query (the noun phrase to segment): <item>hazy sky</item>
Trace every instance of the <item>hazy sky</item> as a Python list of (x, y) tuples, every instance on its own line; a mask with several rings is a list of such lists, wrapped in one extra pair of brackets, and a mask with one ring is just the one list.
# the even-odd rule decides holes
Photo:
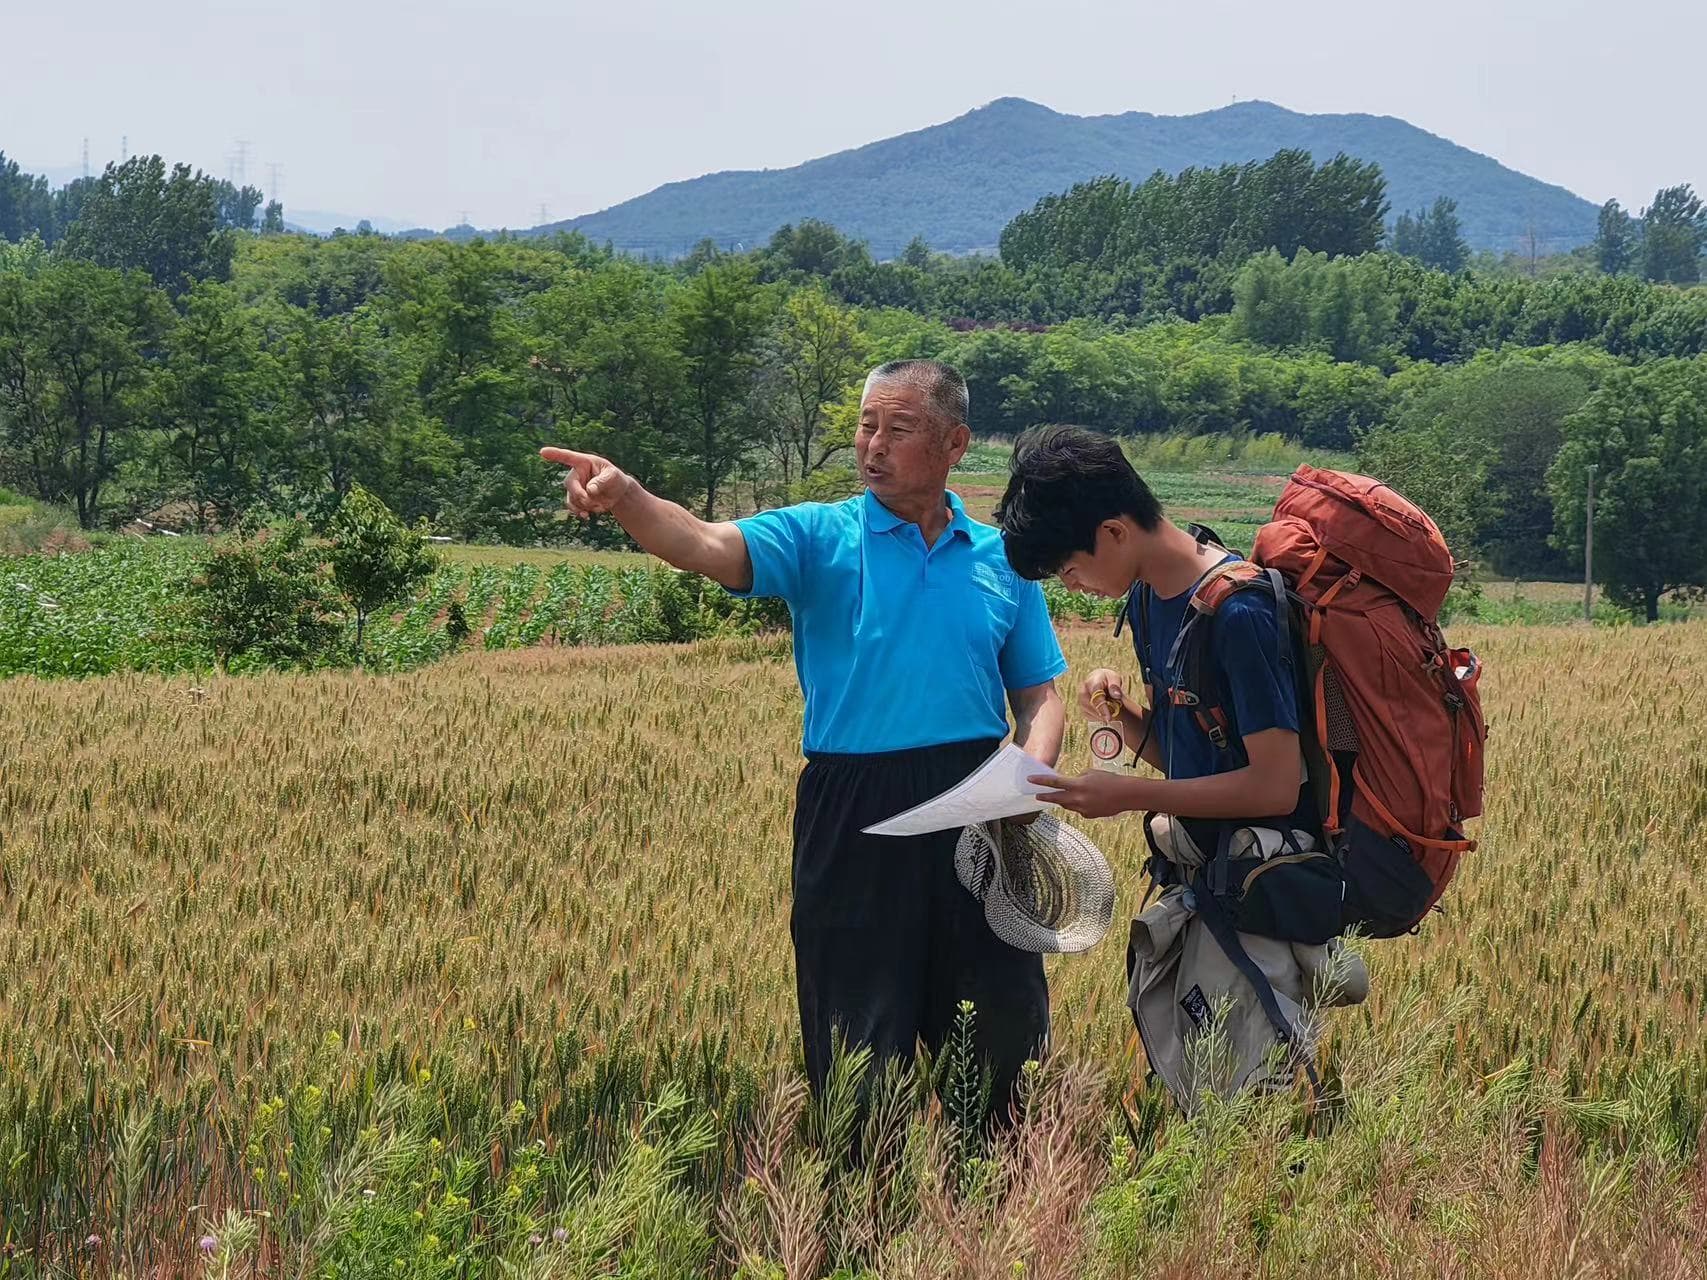
[(719, 169), (777, 167), (944, 120), (1002, 95), (1025, 96), (1066, 113), (1191, 113), (1254, 97), (1306, 112), (1354, 111), (1397, 116), (1590, 198), (1643, 205), (1657, 187), (1687, 180), (1707, 189), (1707, 4), (1700, 0), (1438, 0), (1400, 5), (1336, 0), (860, 0), (847, 4), (746, 0), (634, 0), (597, 4), (535, 0), (255, 3), (208, 0), (82, 0), (79, 4), (0, 0), (0, 31), (13, 51), (0, 82), (0, 148), (32, 169), (77, 167), (86, 136), (95, 168), (118, 155), (121, 142), (226, 175), (237, 138), (249, 141), (248, 180), (267, 188), (273, 162), (286, 206), (449, 225), (465, 210), (478, 226), (524, 225), (596, 210), (663, 183)]

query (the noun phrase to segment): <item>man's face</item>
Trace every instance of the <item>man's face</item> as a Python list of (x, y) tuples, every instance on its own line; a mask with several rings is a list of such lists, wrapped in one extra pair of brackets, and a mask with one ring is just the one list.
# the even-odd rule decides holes
[(1098, 527), (1095, 548), (1091, 551), (1077, 551), (1063, 563), (1056, 576), (1065, 588), (1074, 591), (1109, 597), (1122, 597), (1129, 591), (1135, 579), (1133, 535), (1136, 528), (1121, 520), (1109, 520)]
[(924, 390), (901, 382), (878, 382), (871, 385), (864, 396), (854, 442), (856, 457), (862, 480), (880, 500), (940, 497), (949, 472), (964, 453), (969, 441), (969, 431), (962, 423), (948, 429), (930, 417)]

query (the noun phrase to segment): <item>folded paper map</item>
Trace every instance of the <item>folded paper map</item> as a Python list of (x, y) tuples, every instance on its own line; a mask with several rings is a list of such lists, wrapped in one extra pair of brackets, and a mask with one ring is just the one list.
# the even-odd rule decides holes
[(1026, 780), (1033, 775), (1052, 775), (1056, 771), (1019, 748), (1008, 743), (956, 786), (925, 802), (891, 818), (864, 829), (865, 834), (901, 836), (925, 834), (1039, 811), (1051, 803), (1038, 797), (1044, 789)]

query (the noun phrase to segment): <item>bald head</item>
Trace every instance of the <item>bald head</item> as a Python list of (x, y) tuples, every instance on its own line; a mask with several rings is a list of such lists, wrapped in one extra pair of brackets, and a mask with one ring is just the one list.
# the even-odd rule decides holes
[(944, 433), (966, 422), (969, 414), (969, 395), (964, 377), (952, 367), (937, 361), (916, 359), (892, 361), (879, 366), (869, 373), (862, 395), (862, 403), (875, 386), (882, 384), (906, 386), (921, 392), (927, 414)]

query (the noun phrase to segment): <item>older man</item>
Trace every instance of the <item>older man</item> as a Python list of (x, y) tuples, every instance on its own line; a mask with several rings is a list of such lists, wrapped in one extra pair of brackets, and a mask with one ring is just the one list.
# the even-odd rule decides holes
[(1004, 1105), (1020, 1067), (1047, 1040), (1048, 1002), (1041, 956), (1012, 949), (990, 931), (978, 902), (959, 884), (952, 865), (958, 831), (906, 838), (863, 836), (862, 829), (957, 784), (997, 747), (1009, 729), (1003, 692), (1013, 711), (1015, 741), (1051, 765), (1059, 754), (1065, 716), (1054, 682), (1066, 667), (1038, 588), (1010, 570), (998, 530), (971, 519), (945, 483), (969, 444), (967, 385), (954, 369), (930, 361), (898, 361), (875, 368), (866, 381), (854, 446), (865, 494), (837, 504), (806, 503), (726, 523), (709, 523), (650, 493), (605, 459), (564, 449), (542, 449), (543, 458), (565, 465), (568, 505), (578, 515), (609, 511), (641, 546), (675, 566), (704, 574), (738, 595), (781, 597), (792, 611), (797, 674), (805, 697), (804, 749), (808, 762), (798, 782), (794, 830), (792, 931), (805, 1062), (815, 1090), (824, 1084), (836, 1031), (881, 1059), (912, 1056), (919, 1040), (936, 1050), (952, 1027), (958, 1001), (974, 1002), (977, 1043), (989, 1066), (996, 1105)]

